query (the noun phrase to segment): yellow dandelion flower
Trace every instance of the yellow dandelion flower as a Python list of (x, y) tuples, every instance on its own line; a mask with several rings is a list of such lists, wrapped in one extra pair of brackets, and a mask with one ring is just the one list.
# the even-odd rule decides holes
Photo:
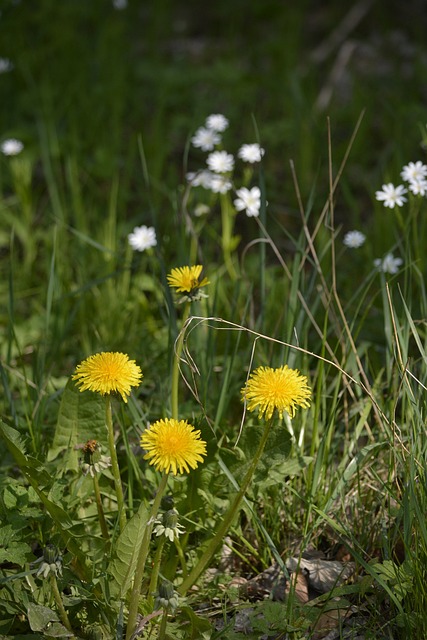
[(140, 443), (142, 448), (147, 451), (144, 457), (159, 471), (163, 471), (167, 473), (171, 471), (175, 475), (189, 472), (197, 467), (199, 462), (203, 462), (202, 456), (206, 456), (206, 443), (200, 439), (200, 431), (194, 429), (194, 427), (183, 420), (178, 420), (172, 418), (158, 420), (143, 432)]
[(126, 403), (132, 389), (130, 388), (139, 386), (143, 375), (139, 366), (125, 354), (117, 352), (103, 352), (90, 356), (76, 367), (76, 371), (72, 378), (80, 388), (80, 391), (90, 390), (105, 395), (118, 392)]
[(200, 280), (200, 278), (203, 267), (202, 265), (196, 265), (194, 266), (185, 266), (172, 269), (167, 278), (170, 287), (174, 288), (177, 292), (187, 294), (187, 297), (194, 298), (195, 294), (201, 294), (198, 290), (210, 283), (206, 277)]
[(271, 418), (275, 409), (277, 409), (279, 417), (283, 418), (284, 410), (293, 418), (298, 405), (306, 409), (309, 405), (311, 390), (307, 383), (307, 377), (300, 374), (298, 370), (291, 369), (286, 365), (276, 369), (261, 366), (252, 372), (245, 386), (242, 390), (242, 399), (247, 402), (247, 408), (251, 411), (258, 410), (260, 418), (264, 415), (267, 420)]

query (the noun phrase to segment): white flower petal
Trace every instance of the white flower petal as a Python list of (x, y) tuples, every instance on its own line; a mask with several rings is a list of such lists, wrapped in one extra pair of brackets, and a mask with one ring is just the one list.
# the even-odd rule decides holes
[(136, 251), (142, 252), (148, 249), (157, 245), (156, 233), (154, 227), (149, 227), (142, 225), (134, 228), (132, 233), (128, 235), (128, 241), (131, 247)]
[(4, 141), (1, 145), (1, 150), (4, 155), (10, 156), (14, 156), (19, 154), (23, 150), (24, 146), (22, 142), (16, 139), (12, 138), (13, 139), (8, 139)]
[(232, 171), (234, 167), (234, 157), (230, 154), (225, 151), (215, 151), (208, 155), (207, 164), (210, 170), (216, 173), (226, 173)]
[(358, 248), (364, 244), (366, 237), (361, 231), (353, 230), (355, 231), (350, 231), (346, 233), (343, 239), (343, 243), (350, 248)]
[(220, 114), (211, 114), (206, 121), (206, 127), (211, 130), (218, 132), (222, 132), (228, 127), (229, 121), (224, 115)]
[(238, 152), (238, 157), (242, 159), (242, 160), (246, 162), (253, 163), (260, 162), (262, 158), (266, 151), (257, 143), (251, 144), (245, 144), (241, 146)]

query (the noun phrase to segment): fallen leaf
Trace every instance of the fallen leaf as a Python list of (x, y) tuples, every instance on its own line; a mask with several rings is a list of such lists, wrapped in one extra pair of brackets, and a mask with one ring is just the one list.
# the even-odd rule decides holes
[(308, 587), (308, 583), (306, 575), (303, 571), (299, 570), (291, 576), (291, 580), (286, 583), (285, 592), (286, 596), (293, 594), (300, 603), (303, 604), (307, 603), (309, 600)]
[(330, 631), (335, 628), (351, 615), (352, 611), (348, 609), (332, 609), (321, 614), (318, 619), (314, 627), (314, 633), (311, 640), (319, 640), (325, 636)]
[(317, 559), (309, 560), (302, 558), (289, 558), (286, 563), (286, 567), (291, 572), (301, 569), (307, 570), (308, 574), (308, 585), (320, 593), (325, 593), (330, 591), (335, 587), (343, 583), (354, 573), (355, 567), (354, 563), (344, 563), (337, 561), (330, 561)]

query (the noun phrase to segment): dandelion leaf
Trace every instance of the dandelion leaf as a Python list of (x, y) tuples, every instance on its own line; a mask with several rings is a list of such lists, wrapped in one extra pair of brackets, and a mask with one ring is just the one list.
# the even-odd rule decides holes
[(137, 513), (130, 519), (121, 533), (118, 539), (115, 550), (115, 555), (109, 565), (108, 572), (113, 578), (109, 585), (111, 596), (117, 598), (122, 599), (130, 587), (136, 566), (138, 553), (147, 524), (149, 514), (145, 506), (141, 504)]
[(25, 453), (25, 446), (20, 434), (17, 430), (7, 425), (0, 420), (0, 433), (17, 465), (33, 485), (34, 482), (37, 486), (42, 485), (46, 485), (50, 483), (50, 476), (39, 460)]
[(58, 615), (51, 609), (47, 607), (33, 603), (29, 603), (27, 612), (28, 618), (29, 623), (32, 631), (43, 631), (47, 627), (53, 622), (58, 622), (59, 620)]
[[(311, 458), (302, 456), (290, 458), (291, 446), (291, 436), (282, 423), (272, 426), (269, 436), (255, 474), (255, 481), (258, 487), (263, 489), (272, 484), (276, 484), (282, 482), (288, 476), (299, 475), (311, 460)], [(243, 467), (240, 467), (239, 475), (245, 473), (251, 459), (253, 458), (258, 447), (259, 441), (262, 435), (262, 430), (258, 426), (245, 429), (239, 444), (244, 452), (247, 462)]]
[(16, 564), (20, 566), (24, 566), (24, 564), (34, 557), (31, 552), (30, 546), (26, 543), (15, 539), (17, 534), (16, 530), (11, 525), (0, 527), (0, 563), (7, 562)]
[(64, 454), (62, 464), (63, 470), (78, 471), (79, 451), (75, 449), (76, 445), (83, 444), (90, 439), (94, 439), (104, 445), (104, 450), (107, 450), (107, 432), (105, 424), (105, 400), (97, 394), (89, 392), (81, 393), (77, 388), (71, 379), (64, 390), (60, 406), (56, 428), (52, 444), (47, 457), (48, 461), (55, 460), (60, 454)]
[[(199, 615), (194, 611), (192, 607), (184, 605), (180, 609), (176, 621), (178, 633), (184, 626), (186, 629), (186, 637), (192, 640), (209, 640), (212, 636), (212, 629), (211, 622), (205, 617)], [(173, 632), (173, 627), (168, 628), (170, 632)]]
[[(282, 423), (272, 425), (260, 462), (264, 466), (270, 466), (272, 461), (278, 462), (287, 459), (291, 450), (291, 436)], [(249, 427), (243, 430), (242, 437), (239, 443), (245, 454), (248, 460), (251, 460), (255, 454), (262, 436), (263, 427), (259, 425)]]
[(19, 467), (28, 466), (28, 460), (25, 451), (25, 445), (18, 431), (10, 427), (0, 420), (0, 432), (10, 452), (14, 458), (16, 462)]

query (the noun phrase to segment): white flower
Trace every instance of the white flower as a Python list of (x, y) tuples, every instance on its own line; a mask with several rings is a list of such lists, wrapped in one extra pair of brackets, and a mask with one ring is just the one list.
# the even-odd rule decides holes
[(225, 151), (215, 151), (208, 155), (207, 164), (210, 170), (214, 171), (216, 173), (225, 173), (233, 170), (234, 164), (234, 160), (233, 156)]
[(254, 187), (250, 190), (245, 187), (243, 187), (235, 191), (238, 198), (234, 200), (234, 204), (237, 211), (246, 210), (246, 215), (249, 217), (258, 217), (261, 204), (261, 192), (259, 187)]
[(206, 189), (210, 189), (212, 181), (214, 175), (211, 171), (207, 170), (201, 170), (203, 171), (192, 172), (186, 174), (187, 181), (191, 183), (192, 186), (200, 186)]
[(214, 174), (211, 179), (210, 188), (213, 193), (221, 193), (223, 194), (228, 192), (232, 188), (232, 184), (230, 180), (224, 176)]
[(427, 192), (427, 180), (423, 178), (420, 178), (416, 179), (411, 179), (409, 182), (409, 189), (413, 194), (418, 195), (425, 196)]
[(257, 142), (252, 144), (243, 144), (240, 148), (238, 152), (238, 157), (242, 159), (242, 160), (246, 162), (253, 163), (260, 162), (262, 157), (265, 153), (265, 151)]
[(343, 243), (350, 248), (358, 248), (363, 245), (367, 237), (360, 231), (355, 230), (346, 233), (343, 239)]
[(395, 258), (392, 253), (388, 253), (383, 259), (378, 259), (374, 260), (374, 265), (381, 271), (385, 273), (396, 274), (398, 271), (400, 266), (404, 261), (400, 258)]
[(113, 7), (118, 10), (121, 10), (126, 8), (128, 3), (127, 4), (127, 0), (113, 0)]
[(427, 165), (423, 164), (420, 160), (416, 162), (410, 162), (404, 166), (402, 172), (400, 174), (403, 180), (407, 181), (424, 179), (427, 175)]
[(129, 243), (133, 250), (142, 252), (148, 249), (157, 245), (156, 233), (154, 227), (149, 227), (142, 225), (134, 228), (132, 233), (128, 235), (128, 239)]
[(211, 151), (217, 143), (218, 144), (221, 140), (221, 136), (216, 132), (214, 130), (203, 127), (200, 127), (195, 134), (191, 139), (193, 146), (200, 148), (204, 151)]
[(218, 132), (222, 132), (228, 127), (229, 121), (224, 115), (220, 114), (211, 114), (206, 120), (206, 127), (211, 130)]
[(22, 142), (16, 139), (6, 139), (1, 145), (1, 150), (4, 155), (10, 156), (14, 156), (19, 154), (23, 150), (24, 146)]
[(12, 70), (13, 68), (13, 64), (9, 59), (5, 58), (0, 58), (0, 74), (8, 72)]
[(408, 192), (403, 185), (399, 185), (396, 187), (391, 183), (382, 185), (382, 190), (376, 191), (375, 195), (377, 200), (384, 201), (384, 207), (394, 208), (396, 204), (400, 208), (407, 199), (403, 194)]

